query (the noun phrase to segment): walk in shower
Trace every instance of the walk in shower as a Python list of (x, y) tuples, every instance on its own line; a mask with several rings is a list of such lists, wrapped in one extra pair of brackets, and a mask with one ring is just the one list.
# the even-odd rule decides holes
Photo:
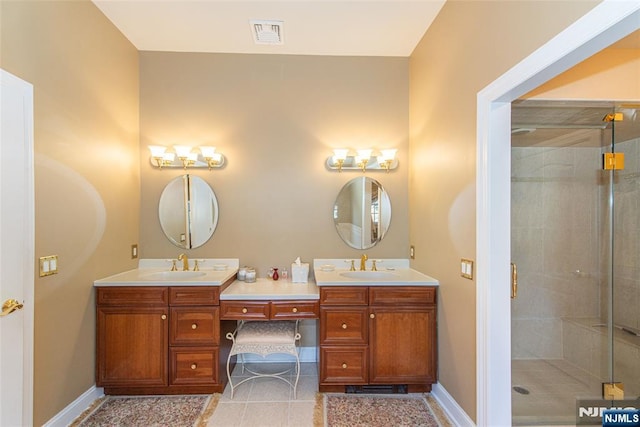
[(625, 400), (640, 397), (640, 103), (540, 101), (520, 100), (512, 104), (511, 245), (514, 279), (511, 319), (512, 359), (512, 409), (514, 425), (576, 424), (576, 404), (579, 399), (602, 399), (604, 383), (623, 383), (607, 387), (607, 391), (617, 393), (623, 387)]

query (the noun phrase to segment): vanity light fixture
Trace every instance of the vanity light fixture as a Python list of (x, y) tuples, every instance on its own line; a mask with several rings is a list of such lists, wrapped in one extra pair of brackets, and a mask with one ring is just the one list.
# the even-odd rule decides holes
[(390, 167), (394, 160), (396, 155), (397, 149), (384, 149), (386, 150), (381, 150), (381, 154), (377, 156), (377, 160), (379, 165), (381, 165), (385, 169), (388, 174)]
[(357, 151), (356, 159), (356, 163), (361, 169), (364, 172), (371, 156), (372, 150), (370, 149), (361, 149)]
[(338, 171), (340, 172), (342, 171), (342, 167), (347, 157), (349, 149), (333, 149), (334, 153), (333, 160), (337, 165), (338, 167)]
[(372, 155), (375, 151), (371, 149), (358, 149), (355, 154), (350, 154), (350, 149), (334, 149), (334, 155), (327, 158), (326, 165), (329, 170), (336, 170), (341, 173), (344, 170), (359, 170), (363, 172), (370, 170), (384, 170), (388, 172), (398, 167), (398, 161), (396, 157), (397, 149), (386, 149), (380, 150), (378, 154)]
[(209, 171), (214, 167), (218, 167), (218, 165), (222, 162), (222, 158), (223, 158), (221, 153), (215, 153), (216, 148), (212, 146), (201, 146), (200, 149), (202, 156), (207, 163)]
[(174, 168), (180, 167), (185, 168), (208, 168), (210, 171), (213, 168), (221, 168), (225, 163), (225, 157), (220, 153), (216, 152), (216, 148), (211, 146), (201, 146), (194, 150), (191, 146), (179, 145), (172, 146), (172, 151), (168, 151), (168, 147), (155, 145), (151, 145), (148, 149), (152, 152), (150, 160), (152, 165), (159, 168), (167, 167)]

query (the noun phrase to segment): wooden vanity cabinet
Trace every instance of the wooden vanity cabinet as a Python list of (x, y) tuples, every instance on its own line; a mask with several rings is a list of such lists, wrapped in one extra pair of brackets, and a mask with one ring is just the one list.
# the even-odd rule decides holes
[(318, 319), (319, 305), (317, 300), (223, 300), (220, 305), (222, 319), (229, 320), (261, 321), (274, 320), (290, 320), (313, 319)]
[(146, 287), (142, 288), (97, 288), (97, 349), (96, 384), (101, 387), (129, 387), (168, 386), (168, 289), (163, 287)]
[(219, 287), (215, 286), (164, 286), (98, 287), (96, 301), (97, 306), (96, 385), (104, 388), (105, 394), (187, 394), (223, 392), (227, 380), (221, 360), (226, 358), (231, 346), (219, 337), (234, 328), (235, 322), (220, 322), (219, 294), (233, 279)]
[(345, 386), (359, 386), (406, 385), (409, 392), (430, 391), (432, 384), (437, 381), (436, 287), (372, 287), (321, 287), (320, 294), (319, 362), (320, 391), (344, 391)]

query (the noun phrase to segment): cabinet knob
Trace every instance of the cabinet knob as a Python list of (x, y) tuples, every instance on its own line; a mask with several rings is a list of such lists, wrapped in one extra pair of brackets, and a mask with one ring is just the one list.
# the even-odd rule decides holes
[(372, 319), (376, 318), (375, 317), (375, 314), (373, 313), (372, 313), (368, 316)]
[(191, 328), (195, 330), (196, 328), (197, 330), (198, 325), (195, 323), (191, 325)]
[(341, 325), (342, 329), (347, 329), (347, 325), (348, 324), (344, 323)]
[(191, 363), (191, 369), (194, 370), (197, 368), (197, 364), (193, 363), (192, 365)]
[(245, 314), (248, 312), (247, 308), (243, 308), (242, 311), (242, 313), (246, 313)]
[(298, 311), (298, 310), (295, 306), (292, 310), (293, 313), (297, 313)]
[(349, 366), (345, 363), (343, 363), (342, 366), (343, 369), (345, 369)]
[(167, 318), (167, 317), (164, 313), (161, 317), (162, 320), (166, 320)]

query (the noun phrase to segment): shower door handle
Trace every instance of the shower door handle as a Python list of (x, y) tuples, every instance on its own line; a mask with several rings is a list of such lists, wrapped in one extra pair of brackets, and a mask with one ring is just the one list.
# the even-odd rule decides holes
[(511, 263), (511, 299), (515, 299), (517, 296), (518, 287), (517, 276), (517, 266), (515, 263)]

